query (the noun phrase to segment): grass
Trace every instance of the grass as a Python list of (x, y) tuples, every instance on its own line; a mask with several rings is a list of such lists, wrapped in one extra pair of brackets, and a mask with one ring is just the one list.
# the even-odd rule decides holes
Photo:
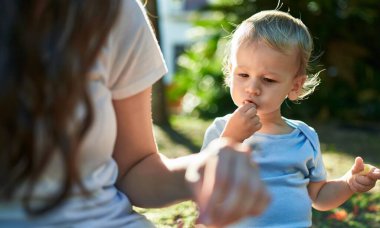
[[(353, 126), (336, 123), (330, 123), (320, 124), (307, 122), (316, 129), (319, 134), (323, 158), (328, 174), (329, 179), (337, 178), (344, 174), (351, 167), (356, 156), (362, 156), (366, 163), (370, 163), (379, 167), (380, 161), (378, 154), (380, 151), (380, 126), (373, 125)], [(372, 227), (380, 227), (380, 183), (367, 194), (359, 194), (354, 196), (339, 208), (326, 212), (313, 211), (313, 227), (353, 227), (357, 228)], [(201, 146), (205, 130), (211, 123), (211, 121), (182, 116), (173, 116), (171, 120), (172, 129), (155, 126), (154, 130), (160, 152), (170, 157), (176, 157), (199, 151)], [(188, 201), (160, 209), (150, 209), (134, 208), (139, 212), (143, 214), (159, 228), (176, 227), (193, 227), (197, 216), (196, 205), (192, 202)]]
[(159, 228), (183, 227), (191, 228), (195, 226), (195, 221), (198, 215), (196, 208), (196, 204), (191, 201), (188, 201), (174, 205), (161, 209), (150, 209), (136, 208), (136, 211), (143, 214)]

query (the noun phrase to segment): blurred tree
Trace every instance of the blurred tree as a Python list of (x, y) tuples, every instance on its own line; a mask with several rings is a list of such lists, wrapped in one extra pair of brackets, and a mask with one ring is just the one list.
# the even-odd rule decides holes
[[(169, 120), (166, 102), (165, 90), (165, 86), (162, 78), (160, 80), (156, 82), (153, 86), (153, 91), (151, 92), (155, 95), (153, 96), (152, 97), (152, 110), (153, 120), (155, 124), (162, 125), (169, 125)], [(158, 15), (157, 4), (156, 0), (149, 0), (147, 1), (146, 2), (146, 8), (157, 38), (159, 42), (159, 39), (160, 35), (159, 31), (158, 20)], [(145, 1), (142, 2), (145, 3)]]
[[(380, 26), (380, 0), (342, 0), (332, 1), (328, 0), (298, 1), (282, 0), (280, 10), (287, 11), (294, 16), (301, 19), (309, 28), (314, 39), (315, 47), (314, 56), (320, 56), (312, 62), (314, 72), (325, 69), (321, 75), (322, 83), (308, 100), (302, 101), (302, 108), (296, 106), (290, 102), (282, 108), (286, 116), (297, 118), (306, 118), (315, 117), (321, 120), (336, 118), (344, 120), (377, 120), (380, 116)], [(189, 47), (179, 59), (178, 63), (180, 69), (175, 78), (175, 89), (170, 92), (169, 99), (176, 99), (190, 93), (198, 102), (192, 113), (205, 117), (211, 117), (229, 112), (235, 108), (231, 100), (227, 89), (223, 87), (223, 77), (221, 69), (227, 39), (229, 35), (242, 20), (261, 10), (274, 9), (277, 5), (277, 1), (258, 0), (214, 0), (212, 4), (194, 17), (194, 32), (198, 37), (198, 41)]]

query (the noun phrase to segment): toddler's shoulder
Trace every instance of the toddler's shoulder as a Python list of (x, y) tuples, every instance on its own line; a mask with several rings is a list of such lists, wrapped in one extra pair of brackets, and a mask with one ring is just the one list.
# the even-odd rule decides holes
[(304, 122), (299, 120), (295, 120), (289, 119), (284, 118), (285, 121), (291, 126), (298, 129), (306, 136), (313, 146), (315, 150), (319, 151), (319, 140), (318, 135), (315, 129)]
[(223, 127), (224, 129), (224, 127), (228, 121), (231, 117), (231, 114), (227, 114), (227, 115), (219, 117), (216, 117), (213, 122), (212, 125), (214, 125), (218, 127)]
[(302, 121), (298, 120), (296, 120), (284, 118), (287, 123), (291, 126), (295, 128), (297, 128), (301, 130), (307, 131), (313, 134), (317, 134), (316, 130), (311, 126)]

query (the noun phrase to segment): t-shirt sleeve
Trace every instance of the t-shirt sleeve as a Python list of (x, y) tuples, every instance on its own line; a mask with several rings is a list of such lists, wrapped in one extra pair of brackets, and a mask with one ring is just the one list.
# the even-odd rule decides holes
[(317, 133), (314, 128), (313, 128), (309, 126), (303, 122), (298, 120), (294, 120), (286, 119), (286, 122), (292, 126), (299, 129), (305, 136), (309, 141), (311, 145), (312, 153), (312, 157), (307, 161), (308, 177), (313, 182), (317, 182), (325, 180), (327, 176), (321, 153), (320, 146), (319, 138)]
[(215, 139), (219, 138), (223, 130), (226, 123), (226, 120), (225, 120), (221, 118), (216, 118), (213, 122), (207, 129), (204, 136), (203, 144), (201, 150), (201, 151), (205, 149), (210, 143), (212, 141)]
[(135, 94), (142, 91), (150, 86), (165, 74), (167, 70), (162, 54), (152, 28), (147, 17), (145, 10), (139, 0), (123, 0), (121, 10), (112, 30), (108, 41), (109, 53), (109, 77), (107, 85), (111, 91), (113, 99), (121, 99)]
[(313, 136), (311, 140), (314, 142), (311, 142), (315, 145), (313, 157), (313, 163), (309, 168), (310, 177), (310, 181), (315, 182), (321, 181), (325, 180), (327, 175), (321, 153), (319, 139), (317, 134), (313, 129)]

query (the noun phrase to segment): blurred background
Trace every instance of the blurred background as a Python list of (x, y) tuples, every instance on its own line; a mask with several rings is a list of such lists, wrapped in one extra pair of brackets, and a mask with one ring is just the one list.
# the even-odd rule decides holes
[[(281, 10), (287, 11), (295, 17), (300, 18), (308, 27), (313, 37), (315, 45), (314, 58), (312, 62), (313, 72), (324, 70), (321, 74), (322, 83), (310, 98), (296, 105), (289, 102), (283, 107), (283, 114), (291, 118), (316, 119), (321, 121), (336, 120), (354, 122), (378, 121), (380, 116), (380, 1), (376, 0), (291, 0), (284, 0), (279, 3), (275, 0), (156, 0), (148, 0), (147, 5), (151, 18), (156, 25), (156, 29), (169, 71), (164, 80), (165, 96), (168, 114), (189, 114), (203, 118), (210, 118), (228, 113), (235, 108), (226, 89), (223, 85), (223, 76), (221, 70), (221, 65), (225, 51), (225, 46), (228, 36), (242, 20), (261, 10), (274, 9), (278, 4), (282, 5)], [(154, 11), (151, 5), (156, 5)]]
[[(301, 119), (316, 129), (320, 138), (322, 151), (329, 178), (334, 178), (342, 175), (352, 166), (355, 156), (362, 156), (365, 162), (380, 166), (380, 0), (283, 0), (279, 2), (275, 0), (142, 0), (145, 5), (159, 41), (169, 72), (164, 78), (154, 85), (153, 112), (157, 142), (160, 151), (170, 157), (175, 157), (199, 151), (205, 130), (214, 118), (231, 112), (236, 108), (231, 100), (228, 89), (223, 84), (222, 64), (229, 35), (244, 19), (261, 10), (275, 9), (279, 4), (281, 10), (301, 19), (311, 32), (315, 46), (312, 61), (311, 74), (320, 71), (321, 83), (310, 97), (297, 104), (285, 102), (282, 108), (283, 115), (288, 118)], [(313, 223), (315, 227), (380, 227), (380, 183), (369, 195), (357, 195), (341, 207), (329, 212), (322, 212), (313, 211)], [(196, 216), (195, 206), (189, 202), (163, 210), (140, 210), (159, 227), (193, 227)]]
[[(183, 116), (206, 121), (206, 126), (200, 129), (198, 134), (202, 137), (205, 129), (213, 118), (230, 113), (236, 108), (230, 97), (228, 88), (223, 85), (222, 63), (226, 49), (226, 43), (231, 32), (245, 19), (258, 11), (279, 8), (302, 20), (308, 27), (312, 35), (315, 47), (311, 63), (311, 74), (320, 71), (321, 83), (310, 97), (297, 104), (288, 101), (283, 104), (282, 111), (284, 116), (293, 119), (300, 119), (315, 127), (319, 134), (322, 145), (348, 154), (365, 156), (370, 162), (380, 163), (380, 145), (379, 141), (380, 129), (380, 0), (285, 0), (281, 2), (274, 0), (147, 0), (145, 4), (160, 43), (169, 71), (167, 75), (154, 86), (153, 108), (154, 122), (181, 143), (185, 143), (191, 151), (198, 151), (203, 139), (195, 140), (177, 136), (179, 129), (172, 125), (179, 122), (174, 119)], [(180, 128), (184, 128), (184, 122), (189, 120), (183, 120)], [(190, 127), (200, 124), (194, 123)]]

